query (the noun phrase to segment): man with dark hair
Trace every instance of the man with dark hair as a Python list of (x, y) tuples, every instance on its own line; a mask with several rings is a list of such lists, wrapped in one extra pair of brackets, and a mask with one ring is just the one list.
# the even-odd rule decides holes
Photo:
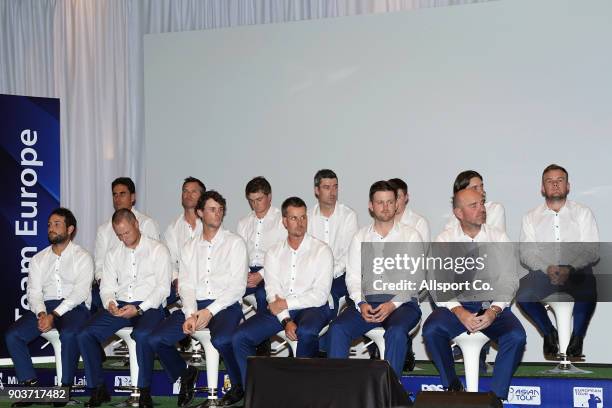
[(395, 220), (411, 227), (419, 232), (424, 243), (429, 242), (430, 238), (430, 232), (429, 225), (426, 219), (412, 210), (408, 205), (410, 198), (408, 191), (408, 187), (405, 181), (399, 178), (393, 178), (387, 181), (397, 190), (397, 208), (395, 218)]
[[(485, 206), (487, 218), (486, 220), (486, 224), (497, 228), (505, 232), (506, 228), (505, 215), (505, 210), (502, 204), (496, 202), (486, 201), (486, 192), (484, 189), (483, 177), (476, 171), (472, 170), (467, 170), (458, 174), (453, 184), (453, 196), (459, 191), (465, 189), (472, 189), (482, 194), (485, 199)], [(444, 229), (456, 229), (459, 224), (459, 220), (452, 214)]]
[(113, 215), (111, 221), (114, 232), (120, 241), (120, 245), (112, 247), (106, 255), (100, 286), (100, 294), (104, 308), (98, 311), (77, 336), (84, 363), (87, 385), (91, 392), (91, 397), (86, 406), (95, 407), (111, 399), (105, 385), (99, 345), (121, 328), (133, 326), (132, 336), (136, 343), (136, 349), (139, 372), (137, 385), (140, 390), (140, 407), (152, 408), (152, 403), (150, 386), (153, 372), (154, 352), (148, 342), (148, 338), (153, 329), (163, 318), (162, 304), (170, 292), (171, 276), (171, 266), (170, 255), (165, 245), (140, 233), (137, 216), (127, 208), (119, 208)]
[(204, 183), (198, 179), (193, 177), (186, 177), (182, 185), (181, 200), (183, 211), (167, 228), (164, 234), (164, 241), (169, 249), (172, 265), (172, 282), (171, 293), (167, 301), (169, 305), (176, 301), (176, 290), (178, 283), (180, 252), (183, 246), (190, 240), (200, 235), (202, 231), (202, 224), (196, 213), (195, 208), (200, 197), (206, 190)]
[(355, 305), (347, 308), (330, 324), (329, 358), (348, 358), (351, 342), (375, 327), (385, 327), (385, 358), (394, 370), (400, 378), (408, 347), (409, 331), (416, 326), (420, 319), (421, 315), (416, 292), (410, 293), (411, 297), (407, 302), (366, 298), (362, 289), (362, 273), (361, 254), (363, 242), (400, 242), (423, 243), (420, 234), (411, 227), (395, 221), (397, 189), (387, 181), (378, 181), (371, 186), (369, 193), (369, 210), (374, 220), (371, 225), (360, 229), (354, 236), (349, 247), (346, 282), (350, 296)]
[(337, 202), (338, 198), (338, 176), (330, 169), (321, 169), (314, 176), (314, 193), (318, 202), (310, 211), (308, 219), (308, 230), (311, 235), (329, 245), (332, 250), (334, 258), (334, 278), (331, 290), (335, 314), (339, 314), (339, 299), (344, 296), (348, 296), (345, 280), (347, 253), (352, 237), (358, 230), (357, 213), (346, 205)]
[(246, 243), (249, 255), (249, 265), (250, 271), (247, 281), (247, 289), (244, 296), (254, 294), (256, 300), (258, 313), (266, 311), (267, 307), (264, 278), (264, 259), (266, 251), (275, 243), (286, 238), (287, 233), (282, 223), (281, 211), (271, 205), (272, 199), (272, 191), (270, 183), (263, 177), (255, 177), (247, 183), (245, 190), (245, 196), (252, 211), (238, 222), (237, 232)]
[[(446, 302), (437, 302), (437, 306), (430, 315), (423, 326), (423, 336), (428, 351), (440, 375), (444, 388), (450, 391), (463, 391), (464, 388), (457, 376), (450, 344), (451, 340), (467, 330), (469, 333), (480, 331), (492, 340), (497, 342), (499, 347), (492, 378), (491, 389), (500, 400), (506, 399), (513, 374), (521, 360), (526, 342), (525, 330), (511, 310), (509, 301), (478, 302), (472, 301), (448, 301)], [(434, 241), (449, 243), (455, 242), (470, 243), (493, 242), (510, 243), (509, 239), (504, 231), (485, 223), (487, 217), (484, 197), (481, 192), (470, 188), (458, 190), (453, 197), (453, 213), (460, 222), (455, 228), (444, 230)], [(508, 292), (514, 293), (518, 284), (518, 276), (514, 279), (506, 275), (504, 282)]]
[(247, 357), (255, 355), (255, 347), (267, 338), (284, 329), (287, 338), (298, 343), (295, 357), (315, 357), (319, 348), (319, 332), (328, 322), (331, 314), (328, 304), (328, 300), (333, 274), (333, 257), (331, 249), (324, 243), (307, 234), (308, 220), (306, 204), (299, 197), (290, 197), (282, 204), (283, 224), (287, 231), (287, 239), (281, 241), (269, 248), (265, 255), (266, 281), (265, 286), (269, 309), (252, 317), (239, 327), (231, 340), (244, 384), (246, 380)]
[[(48, 219), (48, 239), (51, 245), (35, 255), (30, 261), (26, 295), (29, 308), (5, 333), (7, 349), (14, 363), (16, 372), (20, 385), (37, 387), (38, 383), (27, 345), (42, 333), (47, 332), (55, 327), (59, 332), (62, 345), (62, 379), (58, 378), (62, 385), (68, 387), (72, 386), (78, 363), (79, 353), (77, 334), (89, 317), (89, 309), (91, 301), (91, 282), (93, 278), (93, 261), (89, 253), (72, 241), (77, 225), (76, 220), (71, 211), (65, 208), (54, 209)], [(13, 406), (28, 406), (32, 403), (18, 402)]]
[(202, 234), (189, 241), (182, 249), (180, 254), (179, 281), (179, 292), (183, 305), (182, 310), (177, 310), (157, 326), (149, 338), (149, 343), (157, 354), (172, 383), (180, 378), (180, 391), (177, 402), (179, 407), (188, 406), (194, 397), (194, 390), (198, 372), (194, 366), (188, 366), (175, 347), (175, 343), (198, 330), (209, 328), (212, 343), (222, 357), (232, 385), (230, 389), (219, 402), (223, 405), (231, 405), (241, 400), (244, 394), (240, 373), (232, 348), (231, 338), (243, 317), (239, 302), (244, 294), (247, 279), (248, 261), (246, 245), (240, 237), (224, 229), (222, 224), (226, 211), (226, 201), (217, 191), (211, 190), (202, 194), (196, 206), (196, 212), (202, 223)]
[[(520, 238), (521, 246), (521, 260), (531, 271), (527, 278), (531, 280), (529, 291), (537, 289), (546, 294), (559, 291), (573, 275), (582, 275), (585, 279), (580, 285), (583, 292), (592, 293), (592, 300), (597, 298), (591, 266), (598, 258), (598, 252), (594, 250), (588, 251), (585, 245), (580, 247), (577, 255), (575, 248), (581, 245), (577, 243), (599, 242), (598, 227), (594, 216), (589, 208), (567, 198), (570, 192), (570, 185), (567, 170), (556, 164), (551, 164), (545, 168), (542, 174), (541, 194), (546, 199), (544, 203), (528, 212), (523, 218)], [(555, 356), (559, 350), (557, 333), (543, 305), (539, 302), (518, 301), (519, 306), (532, 320), (544, 338), (543, 351), (546, 356), (551, 355)], [(568, 357), (582, 357), (583, 340), (596, 305), (596, 301), (583, 301), (587, 296), (582, 295), (582, 300), (575, 301), (573, 311), (573, 331), (566, 353)], [(543, 246), (544, 250), (537, 250), (535, 245), (530, 243), (537, 242), (551, 243), (548, 248)], [(553, 249), (553, 243), (558, 244), (553, 252), (547, 248)], [(518, 299), (522, 298), (523, 286)]]
[[(111, 182), (112, 190), (113, 206), (115, 211), (125, 208), (132, 211), (138, 221), (139, 228), (141, 233), (150, 238), (158, 240), (160, 237), (159, 228), (156, 222), (146, 215), (137, 211), (134, 207), (136, 200), (136, 192), (134, 182), (128, 177), (120, 177)], [(98, 227), (96, 236), (94, 256), (95, 264), (95, 271), (94, 269), (95, 280), (92, 289), (92, 311), (94, 312), (99, 308), (107, 307), (101, 303), (99, 293), (99, 285), (106, 256), (109, 251), (115, 247), (121, 244), (114, 231), (110, 218), (108, 221)]]

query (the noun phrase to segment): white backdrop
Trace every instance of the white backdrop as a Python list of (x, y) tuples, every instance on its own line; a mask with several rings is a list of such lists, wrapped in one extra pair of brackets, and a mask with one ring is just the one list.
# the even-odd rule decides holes
[[(234, 230), (237, 220), (249, 210), (243, 195), (245, 183), (255, 175), (264, 175), (272, 182), (276, 206), (288, 195), (299, 195), (313, 204), (312, 177), (317, 169), (329, 166), (340, 175), (340, 200), (358, 210), (361, 225), (369, 223), (366, 204), (369, 184), (381, 178), (402, 177), (409, 183), (412, 207), (429, 219), (434, 237), (442, 228), (449, 210), (452, 181), (459, 171), (471, 168), (483, 173), (489, 199), (505, 204), (509, 236), (517, 240), (522, 213), (541, 203), (539, 188), (541, 170), (552, 161), (568, 167), (572, 189), (571, 197), (590, 206), (598, 219), (602, 240), (609, 241), (611, 220), (607, 205), (612, 197), (612, 187), (603, 163), (612, 146), (609, 136), (612, 125), (612, 54), (605, 52), (612, 34), (612, 3), (605, 0), (514, 0), (400, 13), (146, 36), (145, 41), (146, 158), (147, 184), (146, 211), (164, 225), (179, 212), (180, 181), (189, 174), (203, 179), (208, 188), (218, 189), (228, 200), (227, 227)], [(603, 315), (611, 304), (599, 304), (585, 346), (590, 362), (612, 362), (612, 357), (602, 346), (606, 333)], [(530, 323), (524, 323), (529, 335), (525, 361), (541, 361), (541, 339)], [(417, 347), (417, 358), (424, 358), (422, 347)]]

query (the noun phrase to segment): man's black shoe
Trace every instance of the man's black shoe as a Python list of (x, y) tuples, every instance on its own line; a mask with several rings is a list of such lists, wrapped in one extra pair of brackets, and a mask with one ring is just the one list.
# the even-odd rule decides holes
[(140, 388), (139, 391), (139, 408), (153, 408), (153, 401), (151, 395), (150, 387), (146, 387), (144, 388)]
[(271, 342), (269, 338), (263, 342), (256, 347), (256, 356), (270, 356), (271, 354)]
[(406, 355), (406, 357), (403, 369), (405, 371), (409, 371), (409, 372), (414, 370), (416, 364), (414, 351), (413, 353), (411, 349), (409, 349)]
[(567, 357), (574, 357), (578, 358), (583, 356), (582, 349), (583, 351), (583, 343), (584, 337), (575, 335), (572, 333), (568, 347), (566, 353)]
[(455, 377), (455, 379), (450, 383), (448, 389), (447, 387), (447, 391), (461, 392), (465, 391), (465, 389), (459, 378)]
[(191, 403), (194, 398), (195, 394), (194, 389), (197, 381), (198, 375), (198, 369), (192, 366), (188, 366), (183, 374), (180, 379), (180, 391), (178, 396), (177, 405), (179, 407), (186, 407)]
[[(36, 378), (29, 380), (19, 383), (20, 386), (25, 387), (36, 387), (39, 385), (38, 381)], [(10, 406), (13, 407), (25, 407), (33, 405), (33, 403), (31, 402), (17, 401)]]
[(225, 394), (221, 400), (223, 406), (231, 406), (241, 401), (244, 397), (244, 391), (241, 385), (233, 385), (231, 389)]
[(544, 336), (543, 348), (543, 352), (545, 356), (549, 355), (556, 356), (559, 350), (558, 345), (558, 335), (557, 330), (553, 328), (549, 334)]
[(85, 402), (84, 407), (98, 407), (102, 405), (102, 404), (111, 400), (110, 394), (108, 392), (105, 385), (100, 385), (91, 391), (91, 395), (89, 401)]

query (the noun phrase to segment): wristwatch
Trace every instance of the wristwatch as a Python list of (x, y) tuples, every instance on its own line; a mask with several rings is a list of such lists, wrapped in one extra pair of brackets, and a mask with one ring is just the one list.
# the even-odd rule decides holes
[(144, 312), (140, 307), (139, 305), (136, 305), (136, 309), (137, 313), (138, 316), (142, 316), (144, 313)]
[(293, 321), (290, 317), (288, 317), (286, 318), (281, 321), (281, 326), (282, 324), (283, 329), (285, 329), (287, 324)]

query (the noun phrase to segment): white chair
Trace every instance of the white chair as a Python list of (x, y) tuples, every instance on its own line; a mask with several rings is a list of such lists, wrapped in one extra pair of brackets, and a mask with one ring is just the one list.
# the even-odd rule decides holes
[[(61, 345), (59, 333), (56, 329), (52, 329), (47, 332), (41, 334), (41, 338), (42, 337), (50, 343), (54, 351), (56, 369), (57, 385), (61, 385), (62, 373)], [(44, 344), (43, 348), (46, 346)]]
[(466, 390), (469, 392), (478, 392), (479, 376), (479, 360), (482, 347), (489, 341), (489, 338), (481, 332), (476, 332), (469, 334), (464, 332), (453, 339), (454, 343), (462, 350), (466, 381)]
[(207, 387), (199, 387), (195, 389), (198, 391), (203, 391), (207, 392), (207, 400), (217, 400), (218, 377), (219, 367), (219, 354), (217, 350), (211, 342), (211, 335), (209, 329), (203, 329), (195, 332), (192, 337), (199, 341), (203, 348), (206, 362)]
[(114, 387), (118, 390), (127, 390), (131, 391), (130, 397), (127, 402), (128, 405), (137, 406), (139, 397), (139, 391), (137, 386), (139, 370), (136, 354), (136, 342), (131, 336), (133, 329), (132, 327), (124, 327), (116, 332), (115, 334), (124, 341), (128, 348), (129, 359), (130, 377), (131, 386), (127, 387), (124, 386)]
[[(283, 340), (283, 341), (274, 351), (275, 354), (279, 352), (281, 348), (288, 345), (291, 350), (294, 357), (296, 356), (297, 350), (298, 341), (288, 339), (286, 335), (284, 329), (275, 334)], [(319, 333), (319, 337), (323, 336), (329, 329), (329, 325), (325, 325)]]
[(590, 373), (590, 371), (580, 369), (574, 366), (568, 359), (566, 351), (570, 341), (572, 330), (572, 319), (574, 303), (575, 302), (569, 301), (558, 302), (550, 301), (546, 303), (554, 313), (556, 322), (559, 342), (559, 356), (561, 359), (560, 363), (554, 368), (547, 371), (548, 373), (559, 374)]

